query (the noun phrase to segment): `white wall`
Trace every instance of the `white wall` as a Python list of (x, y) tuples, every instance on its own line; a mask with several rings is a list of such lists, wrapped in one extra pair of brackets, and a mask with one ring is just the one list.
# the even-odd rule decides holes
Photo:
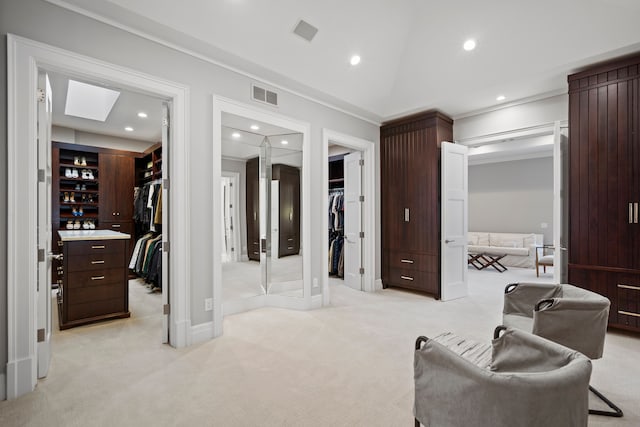
[(453, 134), (455, 141), (525, 128), (547, 124), (551, 124), (557, 121), (568, 120), (568, 95), (563, 94), (531, 102), (509, 106), (487, 112), (455, 119), (454, 123)]
[(242, 161), (227, 159), (222, 159), (221, 166), (221, 170), (224, 172), (233, 172), (239, 174), (238, 190), (239, 204), (239, 215), (240, 229), (241, 259), (246, 259), (247, 255), (247, 241), (246, 218), (246, 162)]
[[(6, 172), (6, 33), (11, 33), (180, 83), (189, 86), (188, 111), (190, 115), (188, 125), (190, 150), (187, 154), (189, 165), (191, 189), (189, 211), (192, 230), (190, 253), (191, 282), (189, 288), (192, 326), (212, 321), (212, 313), (204, 311), (203, 299), (212, 297), (212, 272), (213, 243), (209, 236), (213, 236), (212, 212), (213, 206), (211, 183), (213, 178), (210, 164), (212, 157), (212, 93), (251, 104), (250, 87), (252, 80), (245, 76), (127, 32), (39, 0), (0, 1), (0, 32), (2, 39), (0, 54), (0, 74), (2, 99), (0, 103), (2, 114), (0, 122), (0, 170)], [(322, 158), (321, 132), (324, 127), (372, 141), (379, 142), (379, 127), (375, 125), (284, 91), (279, 91), (279, 107), (259, 106), (311, 124), (311, 158)], [(320, 242), (326, 238), (326, 231), (313, 224), (321, 224), (325, 195), (321, 194), (321, 162), (312, 162), (310, 192), (319, 196), (312, 197), (310, 217), (312, 242), (319, 242), (310, 249), (312, 277), (321, 277), (321, 264), (327, 257), (322, 253)], [(6, 363), (6, 208), (6, 173), (0, 173), (0, 302), (0, 369), (4, 370)], [(375, 276), (380, 277), (379, 256)]]
[(53, 141), (105, 148), (143, 153), (148, 148), (161, 141), (151, 142), (121, 138), (113, 136), (92, 133), (56, 126), (52, 126), (52, 139)]
[[(544, 234), (544, 243), (553, 243), (553, 161), (552, 156), (527, 160), (511, 161), (478, 165), (469, 167), (469, 231), (529, 233)], [(542, 228), (542, 223), (546, 223), (548, 228)]]

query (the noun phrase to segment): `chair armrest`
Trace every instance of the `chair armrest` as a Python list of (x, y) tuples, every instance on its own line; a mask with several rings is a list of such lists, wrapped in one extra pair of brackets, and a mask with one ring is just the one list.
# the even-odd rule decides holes
[(516, 283), (507, 285), (505, 289), (503, 310), (503, 314), (516, 314), (532, 318), (535, 305), (542, 299), (547, 299), (556, 297), (561, 295), (561, 289), (560, 285), (533, 283), (524, 283)]

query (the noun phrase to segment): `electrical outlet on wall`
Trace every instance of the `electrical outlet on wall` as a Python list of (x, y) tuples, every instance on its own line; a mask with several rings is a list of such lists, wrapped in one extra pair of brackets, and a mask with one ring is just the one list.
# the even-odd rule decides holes
[(204, 300), (205, 306), (205, 311), (212, 311), (213, 306), (213, 302), (212, 298), (207, 298)]

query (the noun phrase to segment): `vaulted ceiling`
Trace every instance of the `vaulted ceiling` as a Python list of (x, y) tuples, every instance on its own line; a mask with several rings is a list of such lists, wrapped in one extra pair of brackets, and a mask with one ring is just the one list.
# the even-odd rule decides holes
[[(181, 1), (133, 0), (49, 0), (56, 4), (86, 11), (223, 62), (230, 66), (261, 77), (268, 83), (297, 90), (377, 121), (435, 107), (453, 117), (525, 98), (566, 92), (566, 76), (590, 64), (640, 50), (640, 0), (544, 0), (528, 1), (506, 0), (268, 0), (185, 0)], [(319, 29), (315, 38), (309, 42), (291, 33), (301, 18)], [(469, 37), (477, 41), (476, 49), (467, 53), (461, 46)], [(363, 59), (357, 67), (350, 65), (349, 58), (356, 53)], [(505, 95), (505, 101), (496, 101), (497, 95)]]

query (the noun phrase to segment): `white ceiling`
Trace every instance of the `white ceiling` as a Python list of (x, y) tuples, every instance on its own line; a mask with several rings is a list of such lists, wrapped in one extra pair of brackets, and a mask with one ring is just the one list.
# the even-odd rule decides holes
[[(258, 121), (227, 113), (222, 113), (222, 139), (221, 154), (223, 158), (234, 160), (243, 161), (260, 156), (261, 146), (266, 136), (271, 149), (271, 164), (285, 164), (296, 167), (302, 167), (302, 157), (303, 135), (294, 131)], [(251, 129), (251, 125), (257, 125), (259, 129)], [(284, 139), (286, 145), (281, 143)], [(234, 133), (239, 136), (234, 137)]]
[[(52, 90), (53, 110), (53, 115), (52, 119), (53, 125), (98, 134), (114, 136), (127, 139), (156, 143), (161, 140), (162, 120), (162, 103), (160, 99), (103, 83), (98, 81), (84, 78), (73, 77), (72, 79), (81, 82), (108, 88), (112, 90), (120, 91), (120, 95), (116, 101), (111, 111), (104, 122), (65, 115), (65, 107), (69, 77), (55, 72), (48, 72)], [(146, 112), (148, 117), (143, 119), (136, 115), (141, 111)], [(127, 125), (135, 129), (130, 132), (124, 130)]]
[[(640, 0), (547, 0), (527, 1), (501, 0), (348, 0), (269, 0), (187, 0), (180, 2), (159, 2), (152, 0), (49, 0), (57, 4), (68, 4), (213, 58), (250, 73), (262, 76), (270, 82), (310, 94), (373, 120), (387, 119), (423, 109), (437, 108), (454, 117), (498, 105), (496, 95), (506, 95), (505, 103), (538, 95), (566, 92), (566, 76), (589, 64), (640, 50)], [(320, 29), (311, 43), (291, 33), (300, 18)], [(470, 53), (462, 49), (463, 42), (471, 37), (477, 40), (477, 48)], [(355, 52), (363, 58), (356, 68), (349, 65), (349, 58)]]

